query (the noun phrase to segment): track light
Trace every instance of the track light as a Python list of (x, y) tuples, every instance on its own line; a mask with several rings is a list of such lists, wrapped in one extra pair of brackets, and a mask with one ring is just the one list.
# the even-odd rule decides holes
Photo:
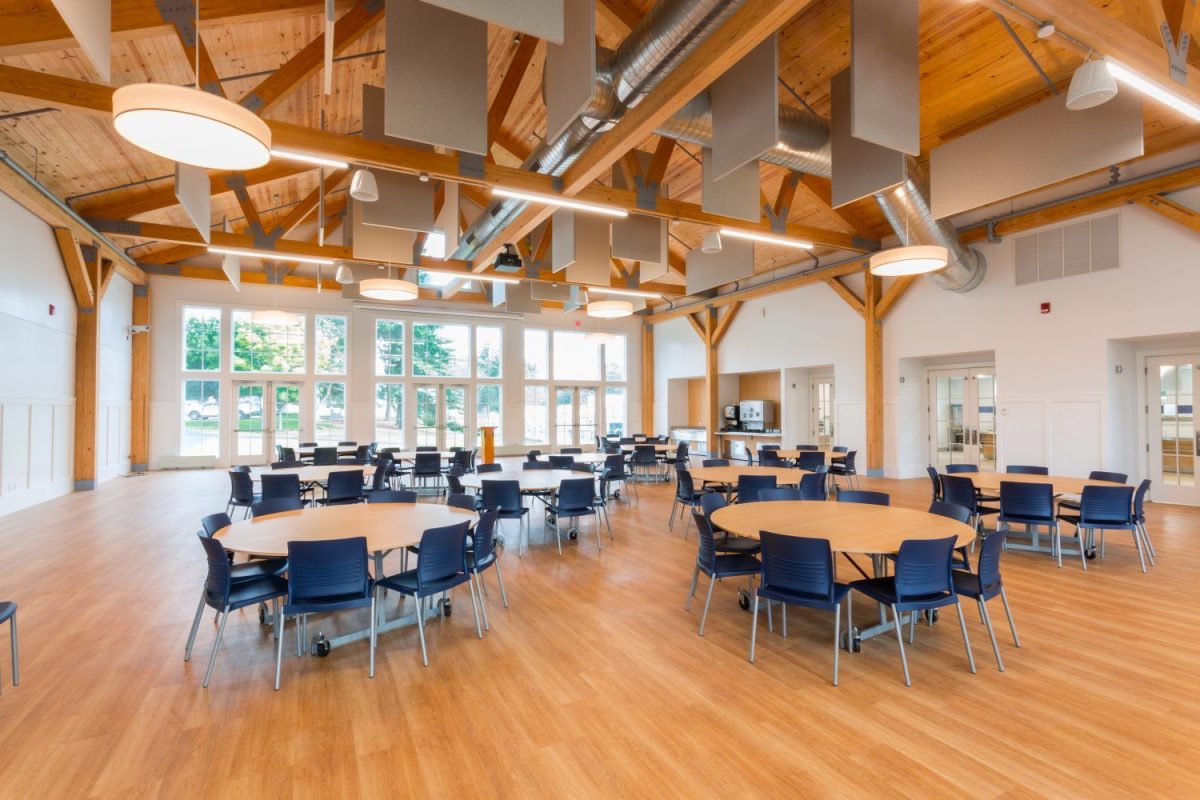
[(350, 165), (346, 162), (321, 156), (314, 155), (283, 149), (271, 148), (271, 157), (301, 162), (338, 169), (346, 169)]
[(353, 175), (349, 192), (351, 197), (362, 202), (375, 202), (380, 198), (376, 179), (372, 172), (366, 169), (357, 169)]
[(1111, 57), (1105, 57), (1104, 62), (1112, 76), (1118, 81), (1133, 88), (1183, 114), (1196, 121), (1200, 121), (1200, 106), (1184, 98)]
[(332, 265), (336, 263), (333, 259), (291, 254), (283, 252), (224, 247), (218, 246), (210, 246), (206, 249), (212, 253), (242, 256), (289, 262), (324, 265)]

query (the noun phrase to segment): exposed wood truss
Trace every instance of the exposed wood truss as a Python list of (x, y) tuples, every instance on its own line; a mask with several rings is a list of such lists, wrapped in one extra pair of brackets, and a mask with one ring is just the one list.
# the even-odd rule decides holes
[(1174, 222), (1200, 233), (1200, 213), (1161, 195), (1147, 195), (1137, 198), (1137, 203)]

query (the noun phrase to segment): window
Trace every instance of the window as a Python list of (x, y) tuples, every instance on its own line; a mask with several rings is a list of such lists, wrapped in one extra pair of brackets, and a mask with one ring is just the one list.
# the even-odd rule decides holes
[(180, 454), (186, 456), (220, 456), (220, 382), (216, 380), (185, 380), (183, 384), (182, 427)]
[(376, 385), (375, 416), (375, 427), (374, 440), (378, 442), (380, 447), (395, 447), (403, 449), (405, 445), (404, 426), (404, 385), (396, 383), (381, 383)]
[(413, 343), (412, 372), (413, 376), (446, 377), (470, 377), (469, 348), (470, 326), (462, 324), (413, 323)]
[(503, 333), (502, 328), (487, 326), (477, 326), (475, 330), (476, 365), (476, 377), (481, 378), (500, 378), (502, 374), (502, 355)]
[(600, 376), (599, 361), (599, 341), (582, 332), (566, 331), (555, 331), (553, 335), (553, 375), (555, 380), (599, 380)]
[(545, 444), (549, 442), (548, 425), (549, 421), (548, 396), (548, 388), (543, 385), (526, 385), (525, 390), (524, 419), (524, 444)]
[(183, 311), (183, 370), (188, 371), (220, 371), (221, 310), (213, 308), (199, 308), (185, 307)]
[(524, 348), (525, 370), (524, 374), (526, 379), (549, 380), (549, 345), (548, 334), (547, 330), (527, 329), (524, 332)]
[(375, 349), (376, 357), (375, 375), (400, 376), (405, 375), (404, 366), (404, 323), (400, 321), (380, 319), (376, 321)]
[(626, 411), (627, 407), (626, 398), (626, 389), (622, 387), (608, 387), (605, 391), (605, 417), (607, 429), (607, 435), (626, 436)]
[(252, 321), (250, 311), (233, 311), (233, 370), (240, 372), (301, 373), (305, 372), (305, 322), (302, 315), (297, 323), (257, 323)]
[(605, 375), (605, 381), (626, 381), (626, 337), (622, 335), (615, 335), (607, 338), (604, 342)]
[(322, 446), (334, 446), (345, 438), (346, 420), (346, 384), (342, 382), (316, 382), (315, 387), (315, 441)]
[(347, 321), (345, 317), (336, 316), (316, 315), (315, 320), (316, 339), (315, 344), (315, 374), (324, 374), (343, 375), (347, 374)]
[(499, 384), (482, 384), (477, 386), (476, 405), (476, 429), (486, 426), (495, 427), (495, 445), (502, 445), (502, 407), (501, 402), (502, 390)]

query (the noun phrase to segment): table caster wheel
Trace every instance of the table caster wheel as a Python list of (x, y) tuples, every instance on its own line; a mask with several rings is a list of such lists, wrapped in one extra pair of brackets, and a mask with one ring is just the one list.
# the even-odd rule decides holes
[(1085, 552), (1085, 557), (1090, 560), (1096, 559), (1097, 555), (1095, 548), (1091, 548)]
[(930, 610), (927, 610), (923, 613), (927, 621), (932, 624), (937, 622), (939, 617), (939, 613), (938, 609), (934, 609)]
[(265, 606), (260, 604), (258, 610), (259, 624), (263, 626), (266, 622), (266, 611)]
[(328, 656), (331, 650), (330, 642), (326, 639), (323, 634), (319, 634), (314, 641), (312, 648), (312, 653), (317, 656), (323, 658)]
[(445, 617), (450, 617), (452, 613), (452, 606), (449, 598), (442, 603), (442, 612)]
[(571, 540), (578, 540), (578, 530), (570, 530), (567, 537)]
[(739, 590), (738, 603), (740, 608), (745, 611), (750, 611), (750, 596), (743, 590)]

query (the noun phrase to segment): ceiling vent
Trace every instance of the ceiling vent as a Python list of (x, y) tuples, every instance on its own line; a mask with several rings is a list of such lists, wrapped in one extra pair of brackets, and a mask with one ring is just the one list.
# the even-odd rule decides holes
[(1118, 268), (1118, 227), (1119, 214), (1115, 213), (1015, 238), (1015, 284), (1022, 285)]

